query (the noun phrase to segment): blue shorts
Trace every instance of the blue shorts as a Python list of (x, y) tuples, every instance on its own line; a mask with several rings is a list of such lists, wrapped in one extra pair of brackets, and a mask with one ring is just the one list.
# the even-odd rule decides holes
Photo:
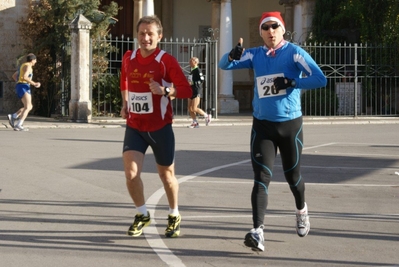
[(31, 94), (30, 85), (25, 83), (17, 83), (16, 86), (16, 92), (19, 98), (21, 99), (24, 95), (26, 93)]
[(174, 162), (175, 146), (175, 139), (173, 131), (171, 124), (168, 124), (159, 130), (152, 132), (142, 132), (128, 126), (126, 126), (123, 148), (123, 152), (127, 151), (132, 150), (138, 151), (144, 154), (149, 146), (151, 147), (157, 164), (163, 166), (170, 166)]

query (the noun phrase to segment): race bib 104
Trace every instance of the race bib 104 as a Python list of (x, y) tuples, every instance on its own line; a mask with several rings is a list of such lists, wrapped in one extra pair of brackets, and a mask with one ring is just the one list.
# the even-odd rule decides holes
[(274, 86), (274, 79), (278, 77), (284, 77), (284, 73), (279, 73), (277, 74), (267, 75), (258, 77), (256, 78), (258, 93), (259, 98), (271, 97), (283, 95), (287, 94), (285, 89), (281, 90), (278, 91)]
[(152, 93), (150, 92), (141, 93), (135, 92), (129, 92), (129, 100), (128, 98), (129, 106), (129, 112), (133, 113), (142, 114), (146, 114), (151, 113), (153, 112), (153, 108)]

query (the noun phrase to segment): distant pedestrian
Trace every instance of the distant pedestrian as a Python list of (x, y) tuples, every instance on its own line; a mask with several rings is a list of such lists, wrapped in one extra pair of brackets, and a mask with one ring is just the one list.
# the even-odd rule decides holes
[(198, 128), (199, 124), (197, 120), (197, 114), (204, 116), (206, 126), (208, 126), (212, 119), (212, 115), (208, 114), (199, 107), (200, 101), (201, 96), (203, 96), (202, 88), (204, 81), (204, 77), (201, 71), (198, 66), (200, 60), (196, 57), (192, 57), (190, 60), (190, 64), (191, 70), (189, 77), (189, 81), (193, 91), (193, 95), (188, 101), (188, 107), (191, 119), (192, 119), (192, 123), (188, 128)]
[(27, 55), (27, 62), (22, 64), (19, 69), (19, 70), (14, 73), (12, 77), (17, 83), (16, 86), (16, 91), (17, 95), (21, 100), (23, 104), (23, 107), (14, 113), (7, 116), (10, 125), (16, 131), (28, 131), (28, 129), (23, 127), (23, 124), (29, 113), (33, 108), (31, 96), (31, 85), (37, 88), (41, 86), (40, 82), (33, 82), (33, 67), (37, 62), (36, 56), (32, 53)]
[(254, 184), (251, 195), (253, 228), (246, 234), (244, 244), (256, 250), (264, 251), (264, 219), (268, 201), (269, 185), (272, 177), (275, 158), (279, 149), (285, 178), (289, 185), (295, 200), (296, 213), (296, 230), (299, 237), (304, 237), (308, 234), (310, 227), (308, 212), (308, 207), (305, 201), (305, 183), (300, 171), (300, 165), (303, 143), (301, 100), (301, 90), (318, 88), (326, 86), (326, 78), (316, 63), (307, 52), (298, 46), (282, 39), (285, 32), (284, 22), (279, 12), (264, 12), (261, 17), (258, 30), (264, 42), (264, 46), (246, 49), (242, 47), (243, 41), (240, 37), (239, 44), (228, 53), (224, 54), (219, 63), (219, 67), (224, 70), (230, 70), (247, 68), (254, 70), (253, 122), (250, 143), (251, 158), (254, 175)]

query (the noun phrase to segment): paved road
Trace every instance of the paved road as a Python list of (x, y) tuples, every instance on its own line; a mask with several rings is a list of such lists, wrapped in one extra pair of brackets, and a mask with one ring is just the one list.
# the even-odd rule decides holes
[(134, 217), (135, 210), (126, 190), (122, 171), (121, 152), (124, 128), (114, 125), (82, 127), (34, 127), (28, 132), (15, 132), (8, 128), (0, 128), (1, 165), (0, 192), (0, 266), (59, 266), (158, 266), (189, 267), (205, 266), (399, 266), (399, 143), (397, 123), (356, 124), (354, 123), (305, 125), (305, 147), (302, 165), (303, 175), (307, 182), (306, 190), (311, 219), (311, 233), (305, 238), (300, 238), (295, 234), (294, 200), (283, 178), (280, 161), (276, 159), (275, 176), (270, 188), (270, 202), (266, 216), (265, 253), (254, 252), (243, 245), (243, 238), (251, 226), (250, 195), (252, 184), (252, 175), (248, 149), (250, 125), (207, 127), (192, 129), (176, 126), (176, 171), (180, 184), (180, 209), (183, 217), (182, 236), (176, 239), (167, 239), (162, 236), (166, 224), (167, 206), (161, 183), (155, 172), (153, 156), (149, 150), (145, 163), (143, 174), (147, 202), (155, 219), (152, 225), (145, 229), (145, 235), (133, 239), (125, 234)]

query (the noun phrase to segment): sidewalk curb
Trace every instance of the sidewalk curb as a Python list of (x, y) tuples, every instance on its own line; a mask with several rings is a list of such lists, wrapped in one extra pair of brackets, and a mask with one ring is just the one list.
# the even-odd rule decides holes
[[(93, 118), (91, 122), (87, 123), (77, 123), (64, 118), (50, 118), (35, 116), (29, 116), (25, 123), (25, 127), (33, 129), (55, 129), (60, 128), (64, 129), (69, 128), (75, 129), (90, 128), (114, 128), (125, 127), (125, 120), (121, 118), (113, 118), (99, 117)], [(304, 125), (320, 125), (353, 124), (399, 124), (399, 117), (304, 117), (303, 122)], [(213, 119), (209, 126), (205, 126), (204, 119), (199, 118), (200, 127), (235, 126), (252, 126), (252, 115), (236, 115), (234, 116), (226, 115), (224, 116), (220, 116), (216, 119)], [(178, 128), (187, 128), (191, 123), (191, 119), (179, 117), (174, 119), (173, 127)], [(0, 129), (5, 128), (12, 129), (8, 122), (7, 115), (0, 116)]]

